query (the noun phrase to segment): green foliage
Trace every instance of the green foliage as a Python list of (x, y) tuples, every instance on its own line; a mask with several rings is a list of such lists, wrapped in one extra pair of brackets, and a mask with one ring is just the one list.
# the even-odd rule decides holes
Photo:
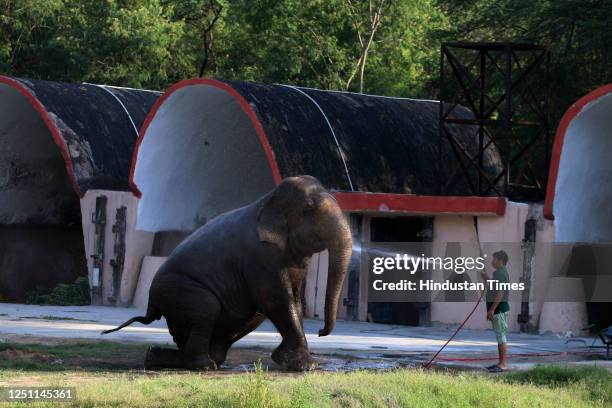
[[(179, 80), (197, 76), (206, 54), (205, 75), (254, 81), (290, 83), (322, 88), (345, 90), (350, 76), (357, 66), (361, 50), (356, 23), (367, 23), (368, 13), (353, 15), (347, 0), (233, 0), (104, 0), (0, 0), (0, 70), (2, 74), (72, 82), (90, 82), (143, 88), (162, 89)], [(429, 83), (435, 78), (440, 29), (447, 27), (447, 19), (431, 0), (387, 0), (381, 22), (368, 56), (365, 72), (365, 92), (391, 95), (430, 96)]]
[(0, 69), (4, 74), (62, 81), (77, 82), (85, 81), (137, 87), (164, 88), (167, 84), (168, 78), (176, 69), (180, 69), (181, 61), (174, 61), (172, 53), (182, 36), (182, 21), (170, 21), (168, 16), (169, 8), (163, 8), (159, 1), (141, 0), (0, 0), (1, 15), (0, 20)]
[(1, 74), (74, 82), (84, 81), (162, 90), (179, 80), (197, 76), (204, 64), (204, 75), (255, 81), (289, 83), (328, 89), (359, 90), (356, 72), (372, 15), (369, 5), (382, 4), (380, 22), (368, 51), (364, 74), (364, 93), (430, 98), (437, 97), (439, 48), (442, 41), (457, 40), (490, 41), (527, 41), (545, 45), (551, 48), (552, 111), (555, 120), (580, 96), (611, 80), (612, 50), (612, 0), (576, 0), (554, 1), (504, 0), (305, 0), (0, 0), (0, 70)]
[(551, 110), (554, 119), (558, 120), (568, 107), (577, 99), (595, 88), (611, 81), (612, 55), (612, 37), (610, 33), (612, 26), (612, 0), (574, 0), (552, 1), (508, 0), (440, 0), (444, 10), (454, 23), (445, 36), (458, 40), (487, 41), (510, 41), (531, 42), (546, 46), (551, 50)]
[(49, 305), (59, 305), (63, 306), (82, 305), (87, 305), (91, 304), (88, 277), (80, 277), (72, 284), (58, 284), (54, 289), (38, 288), (28, 293), (26, 297), (26, 304)]

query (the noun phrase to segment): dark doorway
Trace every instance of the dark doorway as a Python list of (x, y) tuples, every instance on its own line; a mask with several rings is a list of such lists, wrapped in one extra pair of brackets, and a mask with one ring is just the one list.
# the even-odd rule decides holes
[(37, 288), (51, 289), (62, 283), (74, 283), (77, 278), (87, 275), (87, 269), (81, 224), (70, 226), (40, 225), (0, 225), (0, 301), (22, 302), (26, 300), (28, 293)]
[[(371, 240), (373, 247), (377, 243), (431, 242), (433, 234), (433, 218), (429, 217), (376, 217), (371, 219), (370, 225), (371, 231)], [(423, 302), (368, 302), (368, 320), (378, 323), (418, 326), (429, 324), (429, 303)]]

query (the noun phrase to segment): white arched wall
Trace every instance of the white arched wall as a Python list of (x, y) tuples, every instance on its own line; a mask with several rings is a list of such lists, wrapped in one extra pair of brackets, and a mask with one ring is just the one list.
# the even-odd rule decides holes
[(276, 185), (263, 148), (253, 125), (237, 98), (226, 90), (213, 84), (199, 83), (171, 90), (150, 115), (150, 121), (143, 131), (135, 160), (132, 181), (142, 195), (138, 208), (137, 228), (146, 231), (191, 231), (222, 212), (247, 204), (271, 189)]
[(588, 103), (570, 122), (565, 134), (558, 169), (553, 205), (554, 211), (556, 242), (612, 242), (612, 91)]
[(0, 224), (20, 225), (25, 224), (44, 224), (48, 225), (69, 224), (80, 222), (79, 197), (73, 189), (66, 169), (66, 165), (59, 148), (56, 144), (51, 133), (38, 112), (23, 94), (13, 87), (0, 82)]

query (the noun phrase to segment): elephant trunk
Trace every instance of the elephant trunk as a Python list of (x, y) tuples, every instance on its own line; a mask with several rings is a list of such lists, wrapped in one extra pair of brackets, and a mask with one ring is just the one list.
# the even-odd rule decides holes
[(335, 325), (338, 305), (345, 277), (346, 276), (352, 252), (352, 238), (349, 225), (345, 217), (339, 208), (335, 214), (337, 227), (327, 241), (327, 248), (329, 252), (329, 262), (325, 301), (325, 325), (323, 329), (319, 330), (319, 336), (325, 336), (331, 333)]

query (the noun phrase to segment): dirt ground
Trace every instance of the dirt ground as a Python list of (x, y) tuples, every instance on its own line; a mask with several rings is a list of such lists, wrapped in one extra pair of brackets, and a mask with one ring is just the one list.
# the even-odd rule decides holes
[[(14, 368), (26, 371), (80, 372), (78, 377), (87, 378), (87, 372), (91, 374), (108, 371), (119, 371), (132, 375), (156, 375), (156, 372), (144, 371), (142, 363), (149, 344), (77, 339), (66, 339), (47, 337), (16, 335), (5, 335), (0, 346), (0, 368)], [(348, 372), (358, 370), (373, 370), (382, 371), (400, 368), (415, 368), (420, 367), (431, 358), (431, 353), (387, 352), (382, 351), (376, 352), (363, 352), (352, 355), (311, 353), (318, 366), (316, 370), (330, 372)], [(272, 375), (295, 375), (286, 371), (271, 360), (269, 350), (255, 347), (235, 347), (230, 350), (226, 361), (219, 370), (207, 372), (206, 375), (219, 375), (234, 374), (253, 370), (255, 362), (261, 362), (262, 366)], [(436, 370), (467, 371), (483, 371), (482, 366), (490, 362), (495, 362), (496, 355), (485, 356), (481, 354), (467, 355), (463, 353), (459, 355), (444, 354), (432, 368)], [(515, 364), (526, 363), (566, 363), (601, 360), (601, 356), (597, 354), (572, 355), (544, 354), (540, 356), (511, 356), (511, 362)]]
[[(101, 331), (114, 327), (141, 311), (132, 308), (39, 306), (0, 303), (0, 352), (8, 352), (0, 356), (0, 368), (25, 368), (29, 370), (98, 372), (106, 370), (143, 373), (142, 364), (147, 348), (151, 345), (174, 345), (163, 320), (147, 326), (135, 325), (108, 336), (100, 336)], [(327, 372), (348, 372), (362, 369), (382, 371), (400, 368), (418, 368), (427, 362), (444, 344), (455, 328), (443, 326), (422, 327), (394, 326), (364, 322), (338, 321), (334, 333), (324, 337), (317, 336), (322, 321), (306, 319), (304, 326), (311, 355), (318, 364), (317, 370)], [(528, 370), (538, 364), (590, 365), (612, 369), (612, 360), (605, 361), (605, 352), (593, 338), (569, 338), (548, 334), (510, 333), (509, 338), (510, 370)], [(485, 367), (497, 362), (497, 346), (493, 333), (489, 330), (464, 329), (444, 349), (431, 368), (438, 370), (485, 372)], [(258, 360), (272, 375), (284, 375), (284, 371), (270, 359), (270, 354), (281, 341), (281, 337), (271, 323), (266, 321), (259, 328), (242, 339), (233, 346), (221, 369), (209, 375), (221, 375), (252, 370)], [(34, 356), (26, 353), (41, 353)]]
[[(145, 344), (87, 340), (75, 340), (46, 337), (14, 335), (6, 335), (0, 346), (0, 368), (3, 360), (16, 366), (25, 365), (27, 371), (28, 363), (32, 363), (32, 369), (92, 371), (143, 371), (142, 365), (146, 351), (149, 346)], [(410, 366), (416, 363), (405, 360), (407, 356), (371, 354), (365, 354), (355, 357), (328, 355), (320, 355), (313, 353), (312, 356), (318, 365), (317, 370), (326, 371), (353, 371), (359, 369), (383, 370)], [(252, 370), (255, 362), (261, 362), (262, 366), (272, 373), (288, 373), (271, 359), (269, 350), (257, 348), (247, 348), (235, 347), (229, 351), (227, 361), (213, 374), (234, 373)]]

